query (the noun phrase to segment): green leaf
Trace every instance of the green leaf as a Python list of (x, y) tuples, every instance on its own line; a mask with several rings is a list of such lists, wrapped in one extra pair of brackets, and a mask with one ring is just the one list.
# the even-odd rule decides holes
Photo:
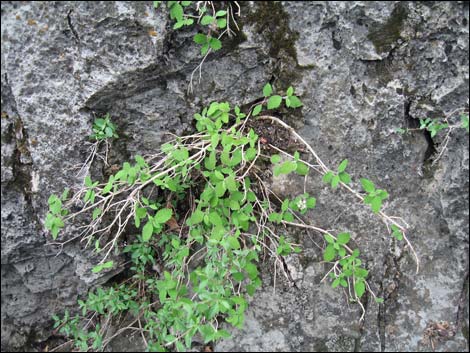
[(335, 243), (335, 239), (330, 235), (328, 234), (324, 234), (324, 237), (326, 241), (330, 244), (334, 244)]
[(248, 161), (250, 161), (254, 160), (257, 154), (257, 149), (251, 147), (246, 150), (245, 157)]
[(226, 15), (227, 13), (228, 12), (224, 10), (220, 10), (218, 11), (217, 11), (215, 16), (217, 17), (221, 17)]
[(349, 174), (345, 172), (343, 172), (339, 173), (339, 175), (340, 181), (346, 184), (349, 184), (351, 182), (351, 178)]
[(98, 208), (94, 209), (92, 216), (93, 221), (94, 220), (101, 214), (102, 210), (101, 208)]
[(282, 164), (274, 168), (274, 176), (276, 176), (276, 177), (282, 174), (288, 174), (296, 170), (297, 168), (297, 163), (293, 161), (287, 161)]
[(232, 174), (226, 178), (225, 179), (225, 184), (228, 190), (232, 192), (238, 190), (237, 184)]
[(253, 280), (257, 277), (258, 273), (258, 271), (257, 266), (250, 262), (246, 264), (244, 268), (248, 275), (251, 280)]
[(209, 170), (213, 170), (215, 168), (216, 164), (216, 153), (213, 151), (212, 151), (209, 156), (204, 159), (204, 164), (205, 168)]
[(234, 272), (233, 274), (232, 272), (232, 277), (238, 282), (240, 282), (244, 280), (244, 276), (243, 273), (239, 272)]
[(350, 239), (350, 234), (348, 233), (339, 233), (337, 237), (337, 243), (343, 245), (348, 243)]
[(297, 162), (297, 166), (296, 173), (300, 175), (304, 176), (308, 174), (309, 170), (308, 166), (306, 164), (302, 162)]
[(253, 110), (252, 115), (252, 116), (256, 116), (260, 114), (258, 113), (260, 113), (262, 109), (262, 105), (260, 104), (258, 105), (256, 105)]
[(328, 171), (323, 177), (323, 179), (322, 177), (323, 182), (328, 183), (330, 183), (334, 175), (332, 171)]
[(306, 204), (307, 208), (310, 209), (314, 208), (316, 205), (316, 198), (314, 197), (309, 197), (308, 199), (307, 197)]
[(348, 160), (346, 159), (342, 161), (339, 165), (337, 169), (337, 170), (339, 173), (344, 172), (348, 164)]
[(201, 24), (204, 25), (208, 25), (214, 22), (215, 18), (209, 15), (205, 15), (201, 20)]
[(299, 98), (295, 96), (290, 96), (289, 98), (288, 96), (290, 103), (290, 107), (295, 108), (301, 107), (303, 105)]
[(392, 236), (393, 236), (398, 240), (400, 241), (403, 240), (403, 233), (396, 225), (392, 224), (391, 226), (392, 232)]
[(271, 156), (270, 160), (272, 164), (276, 164), (280, 162), (281, 161), (281, 157), (279, 155), (275, 154)]
[(183, 7), (179, 4), (177, 3), (173, 5), (170, 10), (170, 18), (172, 19), (176, 19), (177, 23), (178, 22), (182, 21), (183, 17)]
[(365, 283), (362, 281), (357, 281), (355, 284), (354, 289), (357, 296), (358, 297), (360, 298), (365, 292)]
[(94, 267), (93, 267), (92, 271), (93, 273), (97, 273), (103, 270), (104, 269), (108, 269), (113, 267), (113, 261), (109, 261), (102, 264), (98, 265)]
[(240, 244), (236, 237), (232, 236), (228, 236), (226, 239), (231, 248), (235, 250), (240, 249)]
[(221, 29), (225, 28), (227, 25), (227, 20), (224, 18), (220, 18), (222, 19), (217, 19), (217, 27)]
[(209, 213), (209, 222), (215, 226), (222, 226), (223, 224), (222, 220), (218, 213), (214, 211)]
[(469, 116), (462, 115), (461, 118), (461, 127), (466, 129), (468, 133), (469, 131)]
[(336, 189), (338, 187), (340, 180), (339, 176), (338, 175), (334, 175), (331, 181), (331, 185), (333, 189)]
[(224, 182), (222, 181), (218, 183), (217, 182), (215, 189), (216, 194), (219, 198), (223, 196), (224, 195), (226, 191), (226, 187)]
[(379, 304), (384, 302), (384, 299), (379, 297), (375, 297), (376, 304), (377, 302)]
[(341, 280), (340, 278), (336, 278), (332, 283), (332, 288), (334, 288), (338, 287), (338, 284), (339, 286)]
[(354, 271), (354, 275), (359, 278), (366, 278), (368, 275), (368, 271), (366, 269), (362, 268), (358, 268)]
[(378, 213), (380, 211), (382, 204), (382, 199), (379, 197), (374, 197), (371, 202), (371, 208), (374, 213)]
[(189, 157), (189, 152), (187, 148), (183, 147), (182, 147), (179, 149), (175, 150), (171, 153), (172, 157), (176, 159), (179, 163), (180, 162), (187, 160)]
[(367, 179), (363, 178), (360, 179), (363, 188), (366, 192), (370, 193), (375, 191), (375, 187), (373, 182)]
[(185, 22), (183, 21), (178, 21), (180, 22), (176, 22), (173, 26), (173, 29), (176, 30), (184, 26)]
[(336, 253), (336, 249), (335, 251), (333, 244), (329, 244), (325, 249), (324, 253), (323, 254), (324, 261), (328, 261), (326, 262), (332, 261), (335, 257)]
[(154, 220), (156, 223), (163, 224), (169, 220), (170, 219), (171, 219), (173, 213), (171, 208), (163, 208), (156, 213), (154, 217)]
[(142, 240), (145, 242), (147, 242), (151, 237), (153, 233), (153, 226), (151, 221), (148, 221), (143, 228), (142, 233)]
[(215, 51), (221, 49), (222, 45), (221, 41), (219, 39), (215, 38), (211, 38), (210, 41), (210, 47)]
[(202, 221), (204, 217), (204, 212), (203, 212), (200, 210), (196, 209), (193, 213), (191, 217), (191, 224), (194, 225), (199, 223), (202, 222)]
[(289, 96), (289, 97), (293, 95), (294, 91), (293, 87), (291, 85), (287, 90), (286, 95)]
[(269, 98), (267, 105), (268, 109), (275, 109), (279, 107), (282, 101), (282, 97), (278, 95), (274, 95)]
[(194, 35), (193, 40), (198, 44), (202, 45), (206, 43), (207, 43), (208, 40), (206, 35), (201, 33), (197, 33), (199, 34)]
[(268, 97), (272, 94), (273, 90), (271, 85), (272, 84), (268, 83), (263, 87), (263, 93), (264, 97)]
[(282, 212), (284, 212), (288, 210), (289, 206), (289, 201), (290, 200), (286, 199), (282, 202), (281, 208)]
[(92, 187), (93, 184), (91, 178), (88, 176), (86, 176), (85, 181), (85, 186), (88, 187)]

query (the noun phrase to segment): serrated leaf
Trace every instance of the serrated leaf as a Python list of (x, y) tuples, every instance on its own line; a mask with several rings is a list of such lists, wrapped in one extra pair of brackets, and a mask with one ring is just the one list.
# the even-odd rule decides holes
[(294, 91), (293, 87), (291, 86), (287, 89), (286, 94), (286, 95), (290, 97), (291, 96), (293, 95)]
[(211, 38), (210, 41), (210, 47), (215, 51), (216, 51), (222, 48), (222, 44), (220, 40), (216, 38)]
[(359, 278), (366, 278), (368, 275), (368, 271), (366, 269), (362, 268), (358, 268), (354, 271), (354, 275)]
[(337, 237), (337, 243), (343, 245), (348, 243), (350, 239), (350, 234), (348, 233), (339, 233)]
[(178, 3), (177, 3), (173, 5), (170, 10), (170, 15), (171, 19), (175, 19), (179, 22), (182, 21), (183, 17), (183, 7)]
[(274, 96), (269, 97), (267, 105), (268, 109), (275, 109), (279, 107), (282, 101), (282, 97), (278, 95), (274, 95)]
[(316, 205), (316, 198), (312, 197), (308, 197), (310, 198), (307, 198), (306, 203), (307, 208), (310, 209), (314, 208)]
[(309, 170), (308, 166), (306, 164), (302, 162), (297, 162), (297, 166), (296, 173), (300, 175), (304, 176), (308, 174)]
[(195, 43), (202, 45), (206, 43), (208, 40), (206, 35), (201, 33), (197, 33), (199, 34), (194, 35), (193, 39)]

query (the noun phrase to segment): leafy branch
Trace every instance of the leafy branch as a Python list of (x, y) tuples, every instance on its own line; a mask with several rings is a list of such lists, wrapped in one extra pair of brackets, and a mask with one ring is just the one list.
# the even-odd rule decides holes
[[(310, 145), (291, 126), (266, 112), (280, 108), (283, 102), (286, 108), (295, 109), (303, 105), (290, 86), (283, 95), (275, 93), (271, 84), (263, 87), (263, 99), (245, 112), (238, 106), (233, 107), (227, 102), (213, 102), (194, 116), (197, 133), (186, 136), (175, 137), (163, 145), (160, 152), (144, 156), (135, 155), (134, 162), (124, 162), (121, 169), (104, 181), (94, 181), (87, 175), (84, 185), (61, 196), (51, 195), (45, 224), (60, 252), (67, 242), (79, 239), (101, 256), (101, 261), (90, 270), (94, 273), (111, 270), (118, 265), (112, 251), (129, 254), (133, 276), (112, 287), (91, 292), (86, 300), (80, 301), (81, 315), (56, 319), (56, 327), (63, 334), (71, 337), (79, 350), (104, 349), (112, 338), (106, 338), (112, 319), (134, 323), (119, 329), (139, 331), (149, 351), (173, 349), (181, 351), (191, 348), (193, 337), (198, 333), (206, 343), (229, 336), (228, 332), (218, 327), (221, 319), (239, 329), (243, 325), (248, 296), (253, 296), (261, 284), (258, 266), (262, 254), (270, 255), (274, 262), (274, 282), (279, 271), (291, 282), (290, 274), (283, 265), (283, 257), (302, 250), (285, 235), (286, 226), (314, 231), (326, 241), (323, 258), (331, 267), (326, 276), (331, 278), (331, 286), (347, 288), (350, 299), (358, 303), (365, 313), (361, 299), (367, 292), (380, 302), (367, 280), (368, 272), (364, 267), (350, 233), (327, 230), (305, 221), (302, 216), (315, 209), (317, 199), (305, 191), (291, 198), (282, 199), (267, 185), (266, 178), (295, 173), (306, 178), (312, 169), (334, 188), (340, 186), (371, 207), (386, 225), (391, 235), (398, 240), (404, 239), (415, 257), (418, 267), (419, 261), (406, 235), (407, 224), (400, 218), (386, 215), (380, 208), (386, 191), (376, 189), (372, 182), (362, 178), (363, 189), (369, 194), (365, 197), (350, 187), (352, 177), (345, 171), (349, 162), (345, 158), (333, 172), (324, 164)], [(314, 162), (308, 162), (298, 151), (291, 154), (261, 139), (256, 130), (255, 124), (270, 122), (289, 132), (294, 140), (304, 145)], [(78, 224), (86, 216), (90, 221), (78, 226), (79, 234), (61, 242), (56, 241), (59, 233), (69, 223)], [(125, 234), (134, 241), (124, 245), (120, 237)], [(174, 15), (179, 23), (187, 18)], [(271, 163), (272, 169), (267, 170), (263, 163)], [(220, 16), (212, 16), (215, 24)]]

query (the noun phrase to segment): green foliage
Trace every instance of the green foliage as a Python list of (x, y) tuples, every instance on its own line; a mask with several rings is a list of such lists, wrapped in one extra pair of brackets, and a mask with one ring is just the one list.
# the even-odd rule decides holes
[(89, 138), (99, 141), (104, 140), (110, 138), (116, 138), (120, 137), (116, 133), (116, 128), (115, 124), (111, 122), (109, 113), (101, 118), (96, 119), (93, 124), (93, 134)]
[(430, 132), (431, 137), (435, 137), (440, 131), (445, 130), (451, 130), (457, 128), (461, 128), (466, 129), (469, 133), (469, 119), (468, 114), (462, 114), (460, 117), (460, 124), (449, 125), (448, 118), (442, 119), (436, 118), (438, 119), (425, 118), (427, 119), (420, 119), (420, 126), (418, 129), (402, 128), (398, 128), (394, 131), (400, 134), (407, 134), (413, 131), (417, 131), (426, 130)]
[(438, 132), (449, 127), (449, 123), (442, 123), (437, 119), (433, 119), (427, 118), (425, 119), (420, 119), (420, 129), (424, 129), (429, 131), (432, 137), (436, 136)]
[(287, 108), (298, 108), (303, 105), (299, 98), (294, 95), (294, 87), (289, 87), (286, 92), (286, 96), (273, 95), (274, 91), (272, 86), (269, 83), (264, 86), (263, 90), (263, 94), (265, 98), (265, 102), (267, 99), (267, 109), (269, 110), (278, 109), (281, 105), (283, 100)]
[(461, 128), (467, 129), (466, 130), (468, 133), (469, 131), (469, 116), (467, 115), (461, 115)]
[(383, 201), (388, 198), (389, 194), (384, 190), (380, 189), (376, 189), (374, 183), (366, 178), (362, 178), (360, 181), (365, 192), (369, 194), (364, 198), (364, 204), (369, 204), (371, 208), (374, 213), (378, 213), (382, 206)]
[[(195, 43), (201, 46), (200, 50), (202, 55), (206, 55), (210, 49), (216, 51), (222, 48), (222, 44), (220, 38), (224, 32), (218, 37), (213, 36), (217, 33), (226, 29), (228, 22), (229, 3), (225, 9), (211, 12), (204, 6), (192, 6), (194, 2), (190, 1), (167, 1), (166, 4), (169, 11), (170, 19), (174, 21), (173, 29), (177, 30), (187, 26), (191, 26), (197, 23), (201, 25), (205, 31), (204, 33), (198, 33), (194, 35), (193, 39)], [(154, 1), (154, 7), (158, 9), (162, 1)], [(209, 10), (213, 10), (211, 6)]]
[[(120, 170), (101, 183), (86, 176), (84, 187), (68, 202), (68, 191), (59, 198), (53, 194), (49, 199), (49, 212), (46, 218), (46, 227), (55, 239), (67, 220), (73, 220), (77, 214), (90, 215), (91, 222), (85, 233), (87, 244), (95, 244), (95, 253), (106, 255), (91, 271), (95, 273), (114, 268), (116, 264), (107, 258), (113, 248), (117, 253), (121, 247), (130, 258), (132, 277), (107, 289), (99, 288), (78, 302), (82, 314), (71, 318), (67, 311), (62, 320), (54, 315), (55, 329), (72, 339), (78, 350), (103, 350), (107, 344), (106, 327), (99, 327), (100, 318), (112, 318), (116, 320), (129, 314), (142, 321), (142, 333), (146, 339), (149, 351), (189, 350), (196, 334), (206, 343), (230, 336), (219, 324), (221, 319), (237, 328), (242, 328), (248, 300), (261, 285), (258, 264), (265, 248), (270, 249), (274, 257), (286, 256), (301, 250), (285, 236), (274, 234), (279, 224), (291, 226), (316, 205), (316, 198), (306, 193), (282, 200), (276, 206), (266, 195), (273, 192), (266, 188), (254, 170), (260, 170), (254, 163), (259, 159), (272, 162), (274, 176), (287, 175), (294, 172), (305, 177), (311, 171), (297, 151), (284, 160), (278, 155), (265, 156), (259, 137), (246, 121), (261, 113), (263, 108), (278, 109), (284, 101), (287, 108), (296, 108), (302, 105), (291, 86), (287, 89), (286, 96), (274, 95), (273, 87), (268, 83), (263, 89), (264, 100), (245, 113), (237, 106), (233, 107), (227, 102), (213, 102), (195, 115), (197, 133), (187, 137), (179, 137), (161, 146), (161, 153), (154, 156), (134, 156), (135, 163), (125, 162)], [(359, 258), (359, 250), (350, 251), (351, 234), (344, 232), (335, 236), (325, 234), (326, 245), (323, 256), (326, 262), (334, 262), (335, 266), (330, 272), (333, 287), (351, 287), (356, 301), (367, 291), (367, 272)], [(326, 172), (324, 180), (335, 187), (341, 182), (348, 184), (351, 178), (346, 172), (348, 161), (343, 159), (335, 172)], [(190, 2), (169, 1), (167, 5), (173, 18), (179, 23), (186, 19), (184, 11)], [(371, 200), (387, 198), (368, 179), (361, 179), (363, 186)], [(221, 9), (213, 16), (205, 15), (200, 22), (219, 26), (225, 14)], [(119, 236), (126, 230), (132, 242), (119, 246)], [(404, 233), (392, 226), (393, 236), (398, 239)], [(77, 200), (83, 201), (83, 208), (78, 211), (73, 208)], [(375, 213), (376, 201), (370, 201)], [(252, 233), (253, 227), (258, 227), (258, 232)]]
[(63, 217), (68, 215), (68, 210), (63, 208), (63, 202), (68, 198), (69, 189), (65, 189), (63, 193), (60, 198), (55, 195), (51, 195), (48, 200), (49, 210), (46, 216), (45, 223), (45, 227), (50, 231), (52, 236), (54, 240), (57, 238), (58, 234), (64, 226)]
[(345, 171), (348, 164), (348, 159), (344, 159), (339, 165), (337, 169), (337, 173), (333, 172), (334, 171), (329, 171), (324, 174), (323, 179), (324, 182), (330, 184), (333, 189), (336, 189), (340, 183), (341, 181), (345, 184), (349, 184), (351, 182), (351, 178), (349, 174)]
[(309, 168), (305, 163), (300, 160), (300, 154), (296, 151), (293, 156), (293, 160), (289, 160), (281, 163), (281, 157), (278, 155), (273, 155), (270, 160), (274, 164), (273, 173), (274, 176), (285, 175), (295, 172), (300, 175), (304, 176), (309, 173)]

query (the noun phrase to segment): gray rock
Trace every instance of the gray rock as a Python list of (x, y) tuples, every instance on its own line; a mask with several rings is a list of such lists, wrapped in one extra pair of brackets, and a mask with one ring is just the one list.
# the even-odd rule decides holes
[[(438, 117), (457, 108), (468, 107), (468, 34), (469, 8), (466, 2), (354, 2), (252, 2), (242, 4), (241, 37), (225, 42), (222, 50), (210, 56), (202, 69), (202, 82), (194, 82), (193, 93), (186, 92), (191, 74), (201, 58), (193, 41), (194, 28), (173, 32), (165, 10), (154, 11), (150, 2), (2, 2), (2, 49), (1, 53), (2, 117), (1, 220), (2, 351), (36, 349), (52, 334), (50, 314), (76, 309), (76, 299), (92, 287), (111, 279), (119, 270), (96, 276), (89, 271), (97, 261), (77, 242), (68, 243), (60, 253), (51, 245), (43, 225), (49, 195), (80, 184), (74, 168), (84, 161), (92, 122), (97, 115), (110, 112), (122, 137), (113, 144), (111, 158), (117, 162), (157, 150), (169, 132), (180, 134), (192, 130), (192, 115), (212, 101), (221, 100), (246, 105), (260, 98), (262, 86), (270, 80), (281, 91), (292, 84), (304, 103), (303, 109), (281, 117), (295, 127), (331, 168), (347, 157), (354, 181), (366, 176), (391, 194), (385, 211), (405, 218), (411, 227), (408, 235), (421, 260), (420, 272), (416, 275), (413, 260), (403, 244), (391, 240), (384, 225), (365, 207), (357, 204), (352, 196), (325, 188), (318, 176), (309, 177), (306, 188), (317, 200), (317, 206), (307, 217), (322, 228), (350, 232), (369, 270), (371, 287), (386, 300), (380, 307), (367, 297), (365, 322), (358, 322), (361, 312), (357, 305), (348, 304), (344, 294), (321, 281), (327, 270), (318, 247), (323, 242), (317, 234), (292, 230), (291, 236), (305, 247), (303, 253), (291, 256), (285, 261), (295, 285), (278, 274), (275, 287), (271, 262), (263, 264), (263, 288), (252, 298), (243, 331), (233, 330), (233, 338), (216, 344), (216, 351), (425, 351), (430, 348), (421, 340), (429, 322), (446, 321), (458, 327), (455, 337), (437, 344), (436, 350), (468, 351), (468, 134), (460, 129), (453, 132), (446, 151), (434, 166), (430, 158), (442, 140), (442, 133), (431, 139), (429, 134), (417, 133), (404, 136), (394, 133), (396, 127), (415, 127), (419, 118)], [(287, 178), (273, 181), (273, 187), (285, 196), (298, 195), (303, 179)], [(105, 169), (98, 166), (91, 171), (94, 179), (102, 177)], [(72, 239), (78, 231), (68, 227), (64, 239)]]

